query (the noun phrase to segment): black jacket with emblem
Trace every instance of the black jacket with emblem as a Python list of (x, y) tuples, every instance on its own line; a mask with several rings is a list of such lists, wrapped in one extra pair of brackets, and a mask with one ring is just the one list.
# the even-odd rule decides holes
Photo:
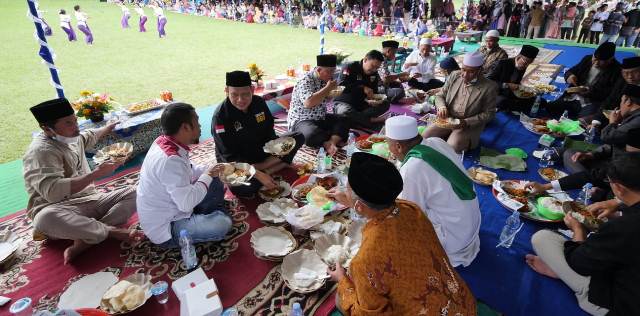
[(352, 62), (343, 67), (342, 72), (342, 79), (338, 84), (346, 87), (341, 95), (335, 98), (335, 101), (343, 102), (352, 105), (357, 110), (361, 111), (369, 106), (365, 100), (366, 98), (364, 91), (365, 86), (370, 88), (376, 93), (381, 80), (378, 71), (377, 71), (370, 75), (365, 74), (361, 60), (356, 62)]

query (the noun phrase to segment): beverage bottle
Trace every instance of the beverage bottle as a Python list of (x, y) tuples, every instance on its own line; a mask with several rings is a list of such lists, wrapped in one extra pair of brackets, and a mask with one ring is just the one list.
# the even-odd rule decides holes
[(187, 271), (193, 270), (198, 264), (198, 260), (196, 254), (195, 248), (193, 244), (192, 240), (187, 231), (184, 229), (180, 231), (180, 237), (179, 242), (181, 249), (181, 254)]
[(349, 134), (346, 151), (347, 158), (350, 158), (353, 154), (355, 150), (355, 137), (354, 133), (350, 132)]
[(587, 131), (585, 135), (585, 141), (588, 143), (594, 143), (595, 139), (597, 135), (597, 131), (600, 124), (600, 122), (596, 120), (593, 120), (590, 127)]
[(560, 118), (560, 121), (564, 120), (568, 120), (569, 118), (568, 114), (569, 116), (568, 110), (565, 110)]
[(316, 170), (317, 168), (317, 173), (324, 173), (326, 169), (326, 155), (325, 150), (322, 146), (319, 150), (317, 158), (317, 163)]
[(532, 107), (530, 111), (530, 116), (532, 117), (536, 117), (538, 113), (540, 104), (541, 102), (541, 96), (537, 96)]
[(301, 307), (300, 303), (297, 302), (293, 304), (292, 309), (290, 313), (290, 316), (304, 316), (303, 311)]
[(501, 243), (498, 244), (506, 248), (510, 248), (521, 225), (520, 219), (518, 211), (513, 211), (513, 213), (508, 217), (502, 230), (499, 239)]
[(584, 205), (588, 205), (592, 202), (591, 201), (590, 202), (593, 185), (590, 183), (586, 183), (583, 187), (581, 191), (578, 196), (577, 201), (584, 204)]

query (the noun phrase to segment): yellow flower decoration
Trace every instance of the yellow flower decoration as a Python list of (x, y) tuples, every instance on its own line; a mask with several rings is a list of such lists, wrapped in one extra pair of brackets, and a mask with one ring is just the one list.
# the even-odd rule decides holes
[(88, 90), (82, 90), (80, 93), (80, 95), (84, 97), (90, 96), (94, 93), (92, 91)]

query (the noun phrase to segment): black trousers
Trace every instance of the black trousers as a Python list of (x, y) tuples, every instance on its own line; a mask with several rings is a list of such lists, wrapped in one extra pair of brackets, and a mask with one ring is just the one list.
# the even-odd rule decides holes
[(414, 78), (411, 78), (408, 82), (408, 83), (410, 87), (422, 90), (426, 92), (432, 89), (439, 88), (443, 86), (444, 82), (441, 81), (436, 79), (431, 79), (429, 82), (425, 83), (421, 82)]
[[(514, 111), (526, 113), (529, 113), (534, 102), (535, 102), (535, 98), (522, 99), (518, 98), (512, 98), (501, 95), (498, 95), (496, 99), (497, 111)], [(543, 107), (543, 104), (541, 102), (540, 107)]]
[(330, 139), (331, 136), (339, 136), (345, 142), (348, 138), (349, 128), (347, 122), (340, 116), (331, 114), (327, 114), (324, 120), (306, 120), (297, 122), (293, 127), (292, 131), (301, 133), (304, 137), (306, 146), (317, 148), (322, 147), (325, 142)]
[(590, 31), (587, 27), (587, 29), (582, 28), (579, 34), (578, 40), (577, 38), (577, 43), (586, 43), (588, 39)]
[(600, 39), (600, 33), (602, 32), (596, 31), (591, 31), (589, 37), (589, 44), (598, 44)]
[(561, 116), (565, 110), (568, 111), (569, 118), (574, 119), (591, 116), (598, 112), (600, 108), (598, 104), (590, 104), (584, 107), (581, 105), (580, 101), (565, 101), (562, 97), (555, 101), (546, 104), (546, 108), (550, 115), (557, 118)]
[(563, 28), (565, 27), (561, 28), (561, 39), (571, 40), (571, 35), (573, 31), (573, 27), (571, 27)]
[(401, 99), (405, 97), (405, 93), (404, 88), (401, 83), (397, 82), (392, 82), (386, 87), (386, 91), (387, 99), (390, 103), (395, 103), (399, 101)]
[[(250, 198), (254, 196), (261, 187), (262, 189), (262, 184), (256, 179), (254, 178), (249, 181), (250, 185), (248, 186), (245, 185), (229, 187), (230, 191), (235, 195), (242, 198)], [(294, 147), (289, 154), (284, 156), (280, 157), (281, 161), (286, 163), (291, 164), (298, 150), (304, 145), (305, 141), (304, 134), (297, 132), (289, 132), (282, 135), (281, 137), (287, 136), (295, 138), (296, 143)], [(265, 154), (264, 158), (259, 161), (246, 161), (252, 164), (260, 163), (266, 159), (271, 155)]]
[(361, 110), (359, 110), (355, 107), (349, 104), (342, 102), (334, 102), (333, 108), (335, 114), (343, 118), (348, 124), (349, 128), (360, 127), (371, 129), (380, 129), (385, 123), (372, 123), (371, 118), (377, 117), (383, 114), (389, 110), (390, 104), (387, 100), (381, 104), (376, 106), (368, 106)]

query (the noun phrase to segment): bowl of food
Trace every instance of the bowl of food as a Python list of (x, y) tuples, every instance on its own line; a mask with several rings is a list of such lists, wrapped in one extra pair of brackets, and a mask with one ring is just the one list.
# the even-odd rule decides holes
[(146, 302), (151, 296), (151, 276), (140, 273), (135, 273), (119, 281), (108, 289), (103, 296), (100, 303), (100, 308), (110, 314), (115, 315), (124, 314), (136, 310)]
[(552, 220), (558, 220), (563, 218), (565, 214), (563, 209), (563, 205), (561, 201), (553, 197), (541, 197), (537, 199), (536, 210), (538, 214), (547, 219)]
[(331, 90), (328, 97), (330, 98), (334, 98), (337, 97), (343, 93), (345, 89), (345, 86), (337, 86), (335, 89)]
[(558, 180), (568, 175), (564, 172), (553, 168), (545, 167), (547, 168), (540, 168), (538, 171), (539, 175), (545, 180), (550, 182), (553, 181)]
[(265, 201), (272, 201), (278, 198), (285, 197), (291, 194), (291, 186), (287, 182), (283, 181), (279, 181), (278, 186), (272, 189), (263, 188), (258, 191), (258, 195)]
[(449, 117), (447, 118), (442, 118), (436, 115), (432, 114), (428, 114), (419, 119), (421, 120), (434, 125), (441, 128), (452, 129), (458, 127), (461, 123), (460, 119), (456, 118)]
[(133, 151), (133, 145), (128, 142), (119, 142), (105, 147), (96, 152), (93, 158), (94, 162), (98, 164), (108, 161), (119, 162), (124, 162), (129, 158)]
[(249, 180), (251, 180), (255, 174), (256, 170), (253, 166), (247, 163), (225, 163), (223, 173), (221, 177), (220, 176), (221, 181), (231, 186), (247, 185)]
[(487, 186), (491, 185), (495, 181), (499, 179), (496, 173), (484, 169), (480, 167), (472, 167), (468, 169), (468, 173), (472, 180), (476, 183)]
[(514, 94), (517, 98), (526, 99), (532, 98), (536, 96), (536, 91), (533, 89), (527, 86), (520, 85), (518, 89), (512, 92), (514, 93)]
[(264, 152), (270, 154), (277, 156), (285, 156), (289, 154), (294, 148), (296, 144), (296, 140), (292, 137), (287, 136), (281, 137), (270, 141), (265, 144), (263, 148)]
[(293, 200), (299, 204), (306, 204), (307, 202), (306, 198), (308, 193), (317, 185), (314, 183), (303, 183), (298, 185), (297, 185), (292, 188), (292, 196)]
[(387, 98), (388, 97), (384, 94), (375, 94), (370, 98), (366, 99), (366, 102), (371, 105), (374, 106), (382, 104)]

